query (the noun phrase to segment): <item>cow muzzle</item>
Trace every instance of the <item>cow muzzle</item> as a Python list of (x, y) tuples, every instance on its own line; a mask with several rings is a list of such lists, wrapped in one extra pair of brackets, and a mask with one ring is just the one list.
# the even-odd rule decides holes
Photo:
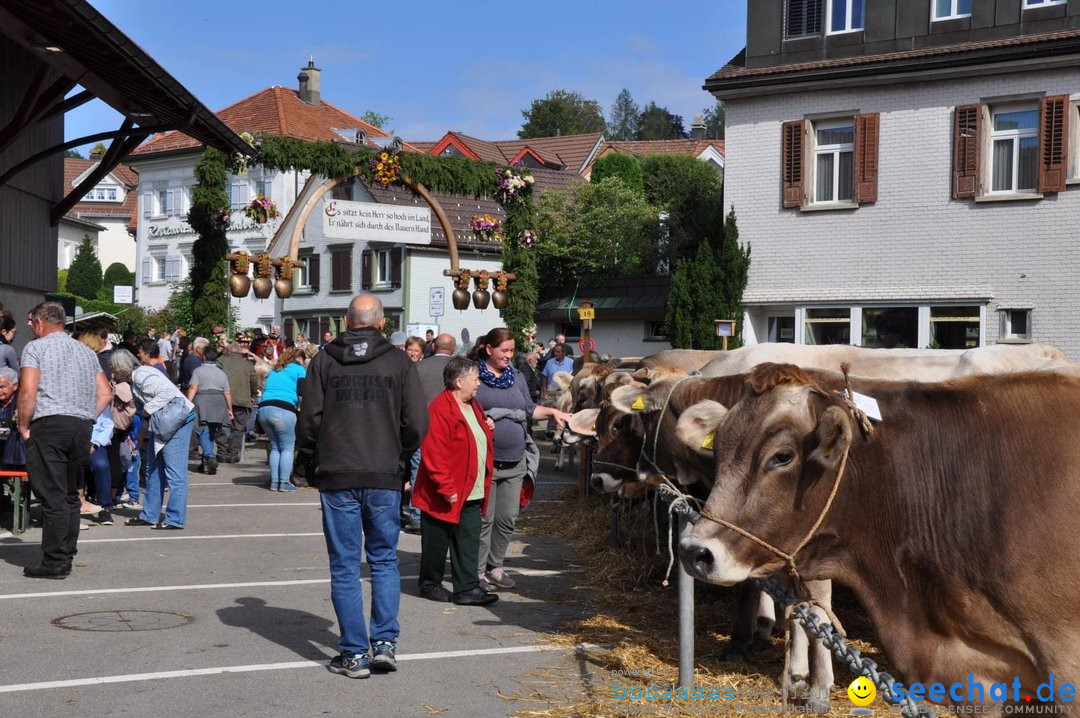
[(590, 488), (597, 493), (612, 493), (616, 491), (623, 485), (623, 481), (614, 477), (610, 474), (601, 472), (600, 473), (594, 472), (591, 477), (590, 484)]
[(680, 541), (679, 548), (680, 559), (685, 569), (694, 577), (707, 582), (722, 585), (733, 585), (749, 578), (752, 572), (752, 567), (736, 559), (722, 542), (715, 539), (700, 539), (686, 533)]

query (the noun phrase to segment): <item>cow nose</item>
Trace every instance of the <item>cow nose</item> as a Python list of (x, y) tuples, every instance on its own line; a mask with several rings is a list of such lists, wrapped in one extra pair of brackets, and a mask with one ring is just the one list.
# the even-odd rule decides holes
[(598, 492), (606, 492), (606, 483), (605, 479), (606, 475), (601, 473), (594, 473), (591, 477), (590, 482), (591, 490)]
[(702, 576), (708, 575), (711, 571), (713, 567), (714, 559), (712, 552), (708, 547), (698, 544), (690, 547), (690, 561), (692, 566), (697, 573)]

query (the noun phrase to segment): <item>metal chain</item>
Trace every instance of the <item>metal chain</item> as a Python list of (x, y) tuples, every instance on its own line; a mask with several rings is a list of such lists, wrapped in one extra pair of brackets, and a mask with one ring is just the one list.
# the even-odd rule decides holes
[[(865, 657), (841, 635), (836, 630), (832, 624), (811, 611), (809, 604), (798, 597), (773, 577), (755, 579), (755, 584), (784, 606), (794, 604), (792, 614), (807, 632), (822, 642), (841, 663), (847, 665), (852, 672), (870, 679), (882, 694), (885, 701), (891, 704), (899, 703), (893, 697), (893, 687), (895, 680), (888, 672), (880, 670), (874, 660)], [(927, 718), (933, 715), (928, 707), (918, 705), (906, 694), (902, 704), (901, 712), (904, 718)]]

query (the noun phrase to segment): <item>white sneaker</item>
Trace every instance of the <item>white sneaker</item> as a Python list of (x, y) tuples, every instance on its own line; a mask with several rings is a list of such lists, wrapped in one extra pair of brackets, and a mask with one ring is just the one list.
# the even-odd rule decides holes
[(485, 576), (487, 582), (501, 588), (511, 589), (516, 586), (516, 582), (507, 575), (502, 567), (500, 567), (488, 571)]

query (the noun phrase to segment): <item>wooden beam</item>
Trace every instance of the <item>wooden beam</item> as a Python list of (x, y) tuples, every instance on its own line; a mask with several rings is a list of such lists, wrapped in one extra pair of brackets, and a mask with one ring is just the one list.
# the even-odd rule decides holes
[[(112, 142), (96, 168), (70, 193), (59, 203), (50, 210), (50, 226), (56, 226), (61, 218), (93, 188), (101, 179), (115, 168), (126, 155), (150, 135), (144, 129), (122, 138), (119, 137)], [(119, 131), (125, 134), (131, 131), (134, 121), (130, 118), (126, 118)]]
[(38, 123), (54, 106), (63, 101), (64, 95), (76, 85), (76, 81), (63, 76), (47, 87), (37, 86), (32, 86), (18, 112), (9, 124), (0, 131), (0, 152), (4, 151), (19, 137)]

